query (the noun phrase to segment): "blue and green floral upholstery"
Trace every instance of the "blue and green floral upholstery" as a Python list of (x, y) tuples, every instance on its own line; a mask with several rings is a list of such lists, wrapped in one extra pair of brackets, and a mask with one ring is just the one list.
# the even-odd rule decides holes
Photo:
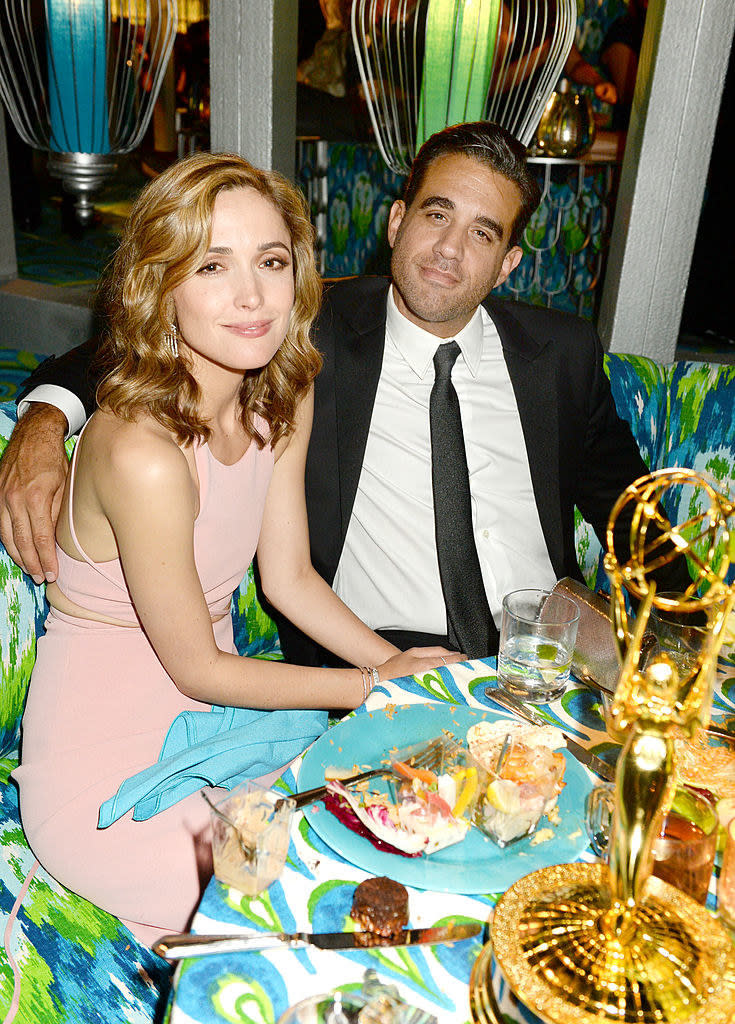
[[(163, 1019), (169, 988), (170, 966), (137, 941), (121, 921), (61, 886), (41, 867), (37, 867), (11, 925), (6, 949), (0, 948), (0, 1020), (17, 1000), (16, 1024), (118, 1024), (146, 1024)], [(0, 925), (0, 933), (4, 933), (29, 872), (33, 871), (35, 859), (25, 840), (19, 815), (17, 790), (9, 775), (18, 762), (21, 717), (35, 655), (36, 636), (41, 633), (47, 608), (43, 588), (37, 586), (13, 563), (0, 543)], [(252, 567), (232, 601), (237, 648), (243, 653), (272, 659), (281, 657), (276, 626), (257, 604)], [(0, 405), (0, 455), (15, 422), (15, 404)]]
[[(663, 366), (643, 356), (608, 354), (604, 359), (618, 413), (630, 423), (633, 434), (650, 469), (674, 467), (694, 469), (725, 494), (735, 495), (735, 366), (682, 361)], [(601, 544), (578, 513), (576, 542), (581, 566), (588, 584), (596, 589), (610, 590), (603, 566)], [(691, 486), (670, 490), (664, 498), (664, 508), (671, 523), (683, 523), (703, 510), (701, 496), (697, 499)], [(735, 566), (730, 566), (728, 579), (735, 580)]]
[[(127, 1021), (135, 1024), (153, 1021), (168, 989), (169, 966), (136, 940), (118, 920), (58, 884), (48, 873), (38, 866), (18, 910), (5, 949), (0, 950), (0, 1013), (4, 1014), (18, 1001), (15, 1024)], [(18, 896), (36, 861), (26, 843), (19, 816), (17, 788), (8, 777), (18, 761), (20, 722), (35, 654), (36, 637), (42, 630), (46, 607), (44, 592), (17, 568), (0, 544), (0, 785), (0, 928), (4, 933)], [(16, 417), (13, 403), (0, 407), (0, 449), (2, 453)], [(18, 985), (12, 965), (17, 964)]]
[(18, 349), (0, 349), (0, 404), (14, 400), (27, 376), (38, 366), (45, 356)]
[[(21, 978), (16, 1024), (151, 1022), (160, 1020), (166, 1004), (169, 970), (116, 919), (62, 887), (39, 866), (30, 883), (10, 932), (8, 949)], [(617, 409), (629, 421), (649, 467), (689, 466), (707, 474), (723, 489), (735, 494), (735, 367), (686, 362), (663, 367), (644, 357), (612, 355), (605, 358)], [(2, 656), (0, 683), (0, 930), (4, 931), (34, 859), (26, 844), (18, 814), (17, 791), (8, 777), (17, 762), (20, 720), (35, 653), (35, 639), (42, 629), (46, 606), (43, 591), (19, 571), (0, 544), (0, 649)], [(251, 568), (232, 602), (236, 641), (240, 652), (271, 658), (281, 657), (275, 627), (258, 603)], [(605, 583), (599, 542), (586, 524), (578, 521), (577, 550), (590, 586)], [(0, 949), (0, 1013), (4, 1014), (13, 1000), (14, 973), (7, 953)], [(13, 404), (0, 405), (0, 454), (16, 417)], [(668, 510), (674, 522), (690, 515), (690, 495), (676, 495), (676, 507)]]

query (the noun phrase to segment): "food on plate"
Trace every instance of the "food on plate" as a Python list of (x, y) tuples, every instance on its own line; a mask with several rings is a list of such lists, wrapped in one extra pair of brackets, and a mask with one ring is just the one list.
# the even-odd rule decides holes
[(735, 799), (722, 799), (717, 802), (716, 809), (720, 826), (724, 829), (728, 828), (730, 823), (735, 817)]
[(693, 787), (707, 789), (718, 800), (735, 800), (735, 745), (726, 741), (720, 743), (710, 740), (706, 732), (700, 728), (692, 739), (681, 736), (675, 736), (675, 761), (678, 780)]
[[(481, 721), (468, 729), (467, 740), (470, 754), (489, 775), (490, 780), (484, 792), (475, 804), (474, 822), (501, 847), (534, 831), (542, 814), (553, 814), (559, 794), (564, 786), (565, 759), (558, 749), (566, 746), (563, 733), (552, 726), (540, 727), (507, 720), (493, 722)], [(505, 740), (509, 734), (511, 741), (498, 773), (498, 763)]]
[[(468, 749), (448, 734), (431, 742), (441, 746), (441, 761), (433, 770), (417, 757), (403, 757), (401, 752), (394, 752), (389, 764), (394, 781), (393, 794), (371, 791), (366, 781), (356, 792), (337, 779), (328, 780), (325, 807), (349, 828), (362, 835), (380, 850), (411, 857), (428, 855), (461, 841), (473, 823), (501, 847), (534, 831), (542, 814), (548, 815), (550, 824), (558, 824), (557, 798), (564, 785), (565, 759), (557, 749), (565, 746), (563, 732), (550, 726), (540, 728), (509, 720), (490, 722), (482, 719), (467, 731)], [(512, 737), (499, 772), (498, 759), (507, 735)]]
[(397, 783), (395, 794), (350, 790), (337, 780), (328, 781), (325, 805), (343, 824), (369, 839), (377, 848), (409, 856), (428, 855), (463, 840), (470, 826), (472, 814), (483, 774), (476, 766), (467, 764), (466, 752), (455, 743), (444, 750), (441, 768), (436, 772), (399, 759), (390, 763)]
[(531, 846), (536, 846), (548, 841), (554, 837), (554, 831), (550, 828), (542, 828), (542, 829), (535, 831), (530, 840)]
[(335, 816), (345, 827), (367, 839), (375, 848), (381, 851), (406, 857), (419, 857), (421, 853), (420, 844), (416, 844), (413, 850), (398, 847), (392, 841), (396, 836), (396, 830), (390, 831), (386, 828), (379, 835), (375, 820), (370, 819), (383, 812), (378, 812), (378, 801), (385, 802), (385, 796), (372, 795), (375, 799), (375, 807), (370, 817), (361, 805), (364, 794), (356, 794), (348, 790), (337, 779), (328, 783), (324, 803), (326, 810)]
[(362, 770), (356, 766), (351, 767), (326, 766), (324, 773), (325, 781), (330, 781), (336, 779), (340, 781), (344, 781), (352, 778)]
[(408, 893), (403, 885), (385, 876), (366, 879), (355, 888), (350, 916), (360, 930), (376, 935), (389, 938), (399, 935), (408, 922)]

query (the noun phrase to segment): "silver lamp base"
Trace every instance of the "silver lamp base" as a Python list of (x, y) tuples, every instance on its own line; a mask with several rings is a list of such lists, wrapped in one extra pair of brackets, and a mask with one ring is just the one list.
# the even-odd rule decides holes
[(63, 190), (76, 197), (75, 212), (77, 221), (85, 227), (92, 223), (94, 213), (92, 197), (102, 186), (107, 178), (117, 170), (117, 162), (113, 156), (104, 154), (60, 152), (49, 152), (48, 168), (51, 175), (61, 178)]

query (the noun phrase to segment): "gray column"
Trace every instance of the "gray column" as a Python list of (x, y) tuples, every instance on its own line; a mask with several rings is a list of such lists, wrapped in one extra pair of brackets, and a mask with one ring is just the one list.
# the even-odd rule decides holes
[(4, 111), (0, 103), (0, 282), (17, 277), (17, 267), (11, 198), (8, 160), (6, 142)]
[(665, 363), (674, 360), (686, 287), (700, 213), (715, 127), (735, 26), (735, 2), (725, 0), (650, 0), (605, 280), (598, 325), (604, 343), (611, 351), (640, 353)]
[(211, 151), (236, 151), (258, 166), (278, 170), (293, 180), (295, 171), (296, 93), (296, 66), (298, 7), (297, 0), (210, 0)]

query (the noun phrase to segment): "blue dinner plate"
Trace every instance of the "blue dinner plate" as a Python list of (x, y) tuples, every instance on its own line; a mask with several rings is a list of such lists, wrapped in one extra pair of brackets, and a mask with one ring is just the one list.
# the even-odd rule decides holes
[[(410, 858), (377, 850), (368, 840), (347, 828), (319, 802), (308, 806), (304, 812), (312, 828), (331, 849), (353, 864), (376, 875), (386, 875), (406, 885), (440, 892), (482, 894), (501, 892), (532, 871), (547, 866), (574, 861), (588, 844), (584, 820), (584, 802), (592, 784), (586, 772), (570, 754), (563, 752), (567, 762), (564, 778), (565, 786), (558, 799), (560, 823), (553, 827), (554, 837), (533, 847), (530, 836), (502, 849), (473, 827), (463, 841), (426, 857)], [(480, 720), (497, 721), (508, 717), (492, 711), (444, 704), (389, 705), (378, 711), (362, 713), (341, 722), (324, 733), (305, 753), (298, 779), (300, 792), (323, 784), (326, 767), (380, 766), (389, 751), (434, 738), (447, 729), (464, 743), (468, 728)], [(373, 779), (374, 789), (385, 789), (388, 783)], [(543, 816), (538, 828), (548, 826)]]

